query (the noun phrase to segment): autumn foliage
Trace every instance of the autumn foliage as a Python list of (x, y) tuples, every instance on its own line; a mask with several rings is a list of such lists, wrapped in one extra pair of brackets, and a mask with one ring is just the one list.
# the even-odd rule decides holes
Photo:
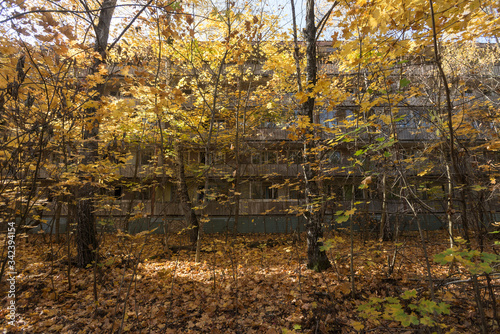
[[(500, 49), (498, 33), (500, 7), (498, 1), (414, 0), (305, 1), (303, 10), (291, 11), (293, 26), (282, 19), (288, 5), (256, 1), (189, 1), (137, 0), (126, 4), (115, 0), (91, 1), (6, 0), (0, 4), (0, 230), (1, 254), (0, 327), (7, 333), (491, 333), (500, 331), (498, 300), (500, 161)], [(266, 233), (241, 233), (253, 228)]]
[[(329, 255), (334, 268), (322, 273), (308, 271), (304, 265), (305, 250), (304, 235), (242, 235), (227, 241), (223, 235), (204, 238), (200, 264), (194, 261), (194, 251), (165, 252), (164, 237), (155, 234), (105, 236), (101, 248), (101, 261), (95, 270), (71, 268), (71, 289), (69, 285), (65, 244), (50, 244), (47, 236), (28, 236), (19, 247), (18, 306), (22, 319), (17, 327), (3, 327), (12, 332), (23, 330), (32, 333), (124, 332), (179, 333), (306, 333), (317, 331), (323, 333), (355, 333), (365, 329), (378, 333), (399, 332), (412, 332), (440, 327), (445, 332), (470, 333), (478, 326), (476, 306), (469, 287), (470, 271), (458, 261), (445, 265), (432, 261), (432, 273), (436, 291), (442, 311), (433, 312), (432, 303), (428, 292), (422, 248), (417, 234), (408, 234), (398, 243), (386, 243), (357, 239), (355, 248), (356, 294), (352, 296), (349, 278), (349, 244), (345, 234), (337, 233), (330, 243)], [(433, 233), (429, 238), (429, 251), (436, 254), (446, 249), (443, 233)], [(491, 309), (486, 314), (488, 323), (494, 326), (495, 316)], [(484, 292), (484, 303), (491, 303), (491, 295)], [(97, 282), (96, 301), (93, 290), (94, 278)], [(170, 239), (171, 244), (180, 240)]]

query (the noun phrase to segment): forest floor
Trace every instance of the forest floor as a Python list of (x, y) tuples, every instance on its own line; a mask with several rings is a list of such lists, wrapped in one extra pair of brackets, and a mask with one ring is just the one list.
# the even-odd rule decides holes
[[(74, 244), (68, 245), (64, 239), (57, 243), (47, 235), (32, 235), (16, 239), (15, 326), (8, 325), (9, 303), (7, 284), (1, 286), (0, 328), (5, 333), (268, 333), (480, 333), (481, 319), (476, 296), (480, 297), (487, 333), (500, 332), (495, 317), (495, 309), (491, 293), (498, 299), (499, 276), (478, 274), (476, 290), (470, 272), (465, 265), (441, 265), (434, 261), (434, 255), (444, 251), (448, 246), (446, 234), (435, 232), (427, 234), (426, 250), (429, 255), (429, 263), (425, 259), (423, 246), (417, 234), (403, 236), (396, 242), (380, 242), (355, 235), (353, 255), (354, 284), (351, 283), (351, 245), (349, 235), (329, 236), (327, 253), (334, 266), (322, 273), (307, 270), (305, 264), (306, 248), (304, 235), (239, 235), (235, 237), (222, 235), (203, 235), (200, 263), (195, 263), (195, 252), (188, 250), (171, 251), (169, 247), (182, 245), (182, 237), (142, 234), (134, 236), (110, 234), (101, 235), (100, 264), (86, 269), (76, 268), (68, 258), (68, 249), (72, 252), (69, 257), (74, 259)], [(428, 264), (432, 274), (433, 295), (429, 287)], [(485, 284), (490, 277), (490, 288)]]

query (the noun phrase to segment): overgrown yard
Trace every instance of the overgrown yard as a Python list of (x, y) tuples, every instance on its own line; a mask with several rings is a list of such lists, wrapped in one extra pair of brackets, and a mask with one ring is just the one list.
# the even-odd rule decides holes
[(476, 287), (471, 273), (477, 266), (494, 267), (495, 263), (476, 255), (466, 264), (467, 254), (448, 254), (444, 265), (434, 262), (434, 255), (448, 248), (446, 235), (436, 233), (428, 236), (427, 249), (433, 284), (431, 289), (423, 248), (418, 235), (408, 235), (396, 243), (354, 239), (353, 265), (355, 280), (351, 285), (350, 239), (348, 235), (329, 236), (328, 251), (333, 267), (322, 273), (306, 270), (304, 262), (306, 248), (304, 235), (240, 235), (236, 237), (221, 235), (205, 235), (202, 240), (201, 263), (194, 263), (195, 251), (175, 247), (183, 241), (175, 235), (166, 240), (163, 235), (104, 235), (101, 240), (100, 263), (87, 269), (78, 269), (68, 263), (67, 242), (51, 243), (47, 235), (34, 235), (17, 239), (16, 313), (21, 319), (16, 327), (8, 326), (6, 318), (7, 286), (2, 284), (2, 313), (0, 317), (4, 332), (49, 333), (362, 333), (411, 333), (444, 332), (471, 333), (480, 332), (482, 308), (484, 320), (490, 332), (498, 331), (493, 295), (498, 294), (498, 278), (494, 271), (488, 276), (478, 272)]

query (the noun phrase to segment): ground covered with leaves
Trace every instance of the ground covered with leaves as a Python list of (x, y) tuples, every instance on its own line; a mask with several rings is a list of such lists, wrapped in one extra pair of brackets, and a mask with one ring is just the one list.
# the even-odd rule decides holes
[[(7, 286), (2, 285), (2, 310), (0, 314), (0, 325), (5, 332), (48, 333), (345, 333), (415, 333), (419, 332), (480, 333), (480, 323), (487, 323), (489, 332), (498, 331), (495, 297), (497, 281), (494, 268), (496, 263), (487, 263), (494, 270), (488, 275), (471, 276), (471, 269), (448, 254), (449, 265), (438, 264), (433, 257), (447, 248), (446, 236), (439, 234), (428, 235), (427, 250), (430, 262), (425, 261), (424, 249), (418, 235), (406, 235), (397, 242), (380, 242), (356, 236), (354, 241), (353, 271), (351, 271), (351, 246), (349, 236), (338, 233), (327, 237), (328, 254), (333, 266), (325, 272), (318, 273), (305, 269), (305, 236), (293, 235), (203, 235), (199, 264), (195, 262), (195, 251), (182, 247), (182, 238), (175, 236), (166, 238), (162, 235), (101, 235), (100, 263), (84, 270), (74, 267), (74, 245), (68, 245), (64, 239), (57, 243), (46, 235), (31, 235), (25, 238), (18, 238), (16, 258), (16, 303), (18, 320), (15, 327), (7, 324)], [(481, 322), (478, 295), (485, 320)], [(430, 278), (427, 263), (432, 271)], [(472, 258), (471, 263), (480, 263)], [(354, 284), (350, 281), (354, 273)]]

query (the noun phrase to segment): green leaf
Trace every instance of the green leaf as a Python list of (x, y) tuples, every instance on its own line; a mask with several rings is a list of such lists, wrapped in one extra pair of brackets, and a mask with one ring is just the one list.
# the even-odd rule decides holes
[(329, 240), (325, 240), (321, 246), (319, 247), (320, 251), (327, 251), (333, 247), (334, 241), (333, 239), (327, 239)]
[(357, 151), (353, 154), (356, 156), (362, 155), (362, 154), (366, 151), (361, 149)]
[(484, 262), (488, 263), (492, 263), (498, 261), (498, 255), (490, 253), (483, 253), (481, 254), (481, 258)]
[(470, 188), (474, 191), (479, 191), (487, 189), (488, 188), (480, 185), (475, 185)]
[(336, 217), (336, 222), (339, 223), (345, 222), (348, 221), (349, 217), (350, 216), (344, 215)]
[(174, 2), (170, 4), (170, 6), (173, 10), (177, 10), (181, 9), (181, 7), (180, 2)]
[(411, 298), (413, 298), (417, 296), (417, 292), (414, 288), (413, 290), (408, 290), (403, 293), (402, 296), (403, 299), (407, 300)]
[(400, 80), (400, 88), (403, 88), (409, 85), (410, 84), (410, 80), (409, 80), (405, 78), (404, 78)]
[(437, 307), (436, 310), (438, 313), (439, 314), (450, 314), (450, 305), (444, 302), (440, 302)]
[(394, 297), (388, 297), (387, 296), (386, 301), (392, 304), (397, 304), (399, 303), (399, 299)]
[[(408, 322), (403, 322), (402, 323), (405, 328), (411, 324), (418, 325), (420, 323), (418, 318), (414, 314), (410, 314), (408, 318)], [(406, 323), (406, 325), (404, 324)]]
[(420, 321), (421, 321), (422, 324), (428, 326), (432, 326), (436, 323), (428, 316), (423, 316)]

